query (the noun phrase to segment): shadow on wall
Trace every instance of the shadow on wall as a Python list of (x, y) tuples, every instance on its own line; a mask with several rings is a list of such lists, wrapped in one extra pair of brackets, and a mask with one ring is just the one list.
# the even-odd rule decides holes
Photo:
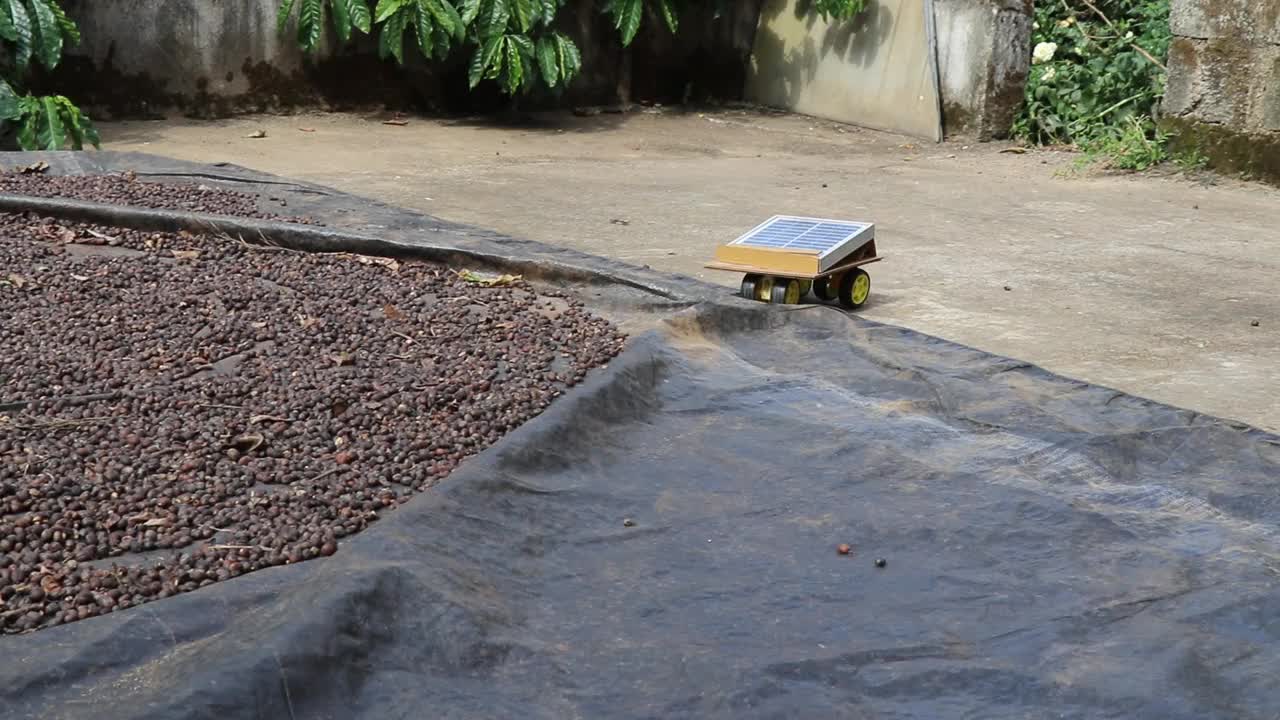
[(772, 100), (771, 104), (792, 108), (798, 101), (800, 90), (814, 80), (819, 66), (832, 55), (864, 69), (873, 63), (880, 47), (892, 33), (894, 17), (892, 11), (878, 0), (869, 0), (863, 12), (846, 21), (832, 23), (821, 36), (821, 43), (815, 42), (811, 31), (820, 18), (812, 6), (812, 0), (797, 3), (794, 12), (797, 20), (803, 20), (810, 33), (801, 48), (786, 49), (785, 39), (767, 27), (768, 21), (777, 18), (787, 11), (787, 2), (775, 0), (767, 3), (763, 9), (755, 43), (754, 54), (757, 67), (770, 67), (770, 74), (757, 76), (757, 93)]

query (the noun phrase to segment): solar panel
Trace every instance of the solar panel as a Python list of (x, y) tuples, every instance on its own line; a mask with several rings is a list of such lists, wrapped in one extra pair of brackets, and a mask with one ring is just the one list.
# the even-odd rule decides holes
[(786, 216), (779, 215), (771, 218), (747, 233), (728, 244), (818, 254), (821, 269), (826, 270), (836, 261), (874, 237), (874, 224), (817, 218)]

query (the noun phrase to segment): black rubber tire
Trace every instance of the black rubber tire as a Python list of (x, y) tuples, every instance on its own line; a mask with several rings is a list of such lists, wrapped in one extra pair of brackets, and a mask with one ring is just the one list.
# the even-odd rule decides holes
[(835, 301), (838, 297), (838, 288), (833, 287), (830, 276), (824, 276), (813, 279), (812, 290), (813, 294), (820, 300), (826, 302)]
[(750, 300), (757, 300), (756, 294), (760, 276), (753, 274), (747, 274), (743, 279), (740, 288), (740, 296)]
[(770, 301), (773, 304), (798, 304), (800, 299), (800, 285), (798, 280), (787, 278), (776, 278), (772, 287)]
[[(841, 279), (839, 291), (839, 301), (846, 309), (856, 310), (864, 306), (870, 294), (870, 277), (868, 273), (860, 268), (854, 268), (844, 274)], [(860, 297), (855, 296), (855, 287), (861, 287), (866, 289), (860, 292)]]

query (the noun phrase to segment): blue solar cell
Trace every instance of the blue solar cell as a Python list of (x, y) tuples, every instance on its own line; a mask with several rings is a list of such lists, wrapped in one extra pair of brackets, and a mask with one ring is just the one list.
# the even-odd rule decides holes
[(868, 228), (868, 224), (834, 221), (812, 218), (797, 218), (780, 216), (771, 219), (735, 242), (742, 245), (780, 249), (791, 249), (818, 252), (822, 257), (838, 248)]

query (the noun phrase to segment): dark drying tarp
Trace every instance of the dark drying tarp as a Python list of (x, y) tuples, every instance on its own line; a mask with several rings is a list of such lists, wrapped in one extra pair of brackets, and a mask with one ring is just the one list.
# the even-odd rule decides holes
[(160, 602), (31, 634), (0, 639), (0, 718), (1065, 718), (1275, 718), (1280, 703), (1280, 593), (1276, 590), (1280, 439), (1257, 430), (1048, 374), (1039, 368), (824, 308), (783, 309), (732, 301), (703, 303), (660, 315), (623, 355), (538, 417), (325, 559), (261, 571)]

